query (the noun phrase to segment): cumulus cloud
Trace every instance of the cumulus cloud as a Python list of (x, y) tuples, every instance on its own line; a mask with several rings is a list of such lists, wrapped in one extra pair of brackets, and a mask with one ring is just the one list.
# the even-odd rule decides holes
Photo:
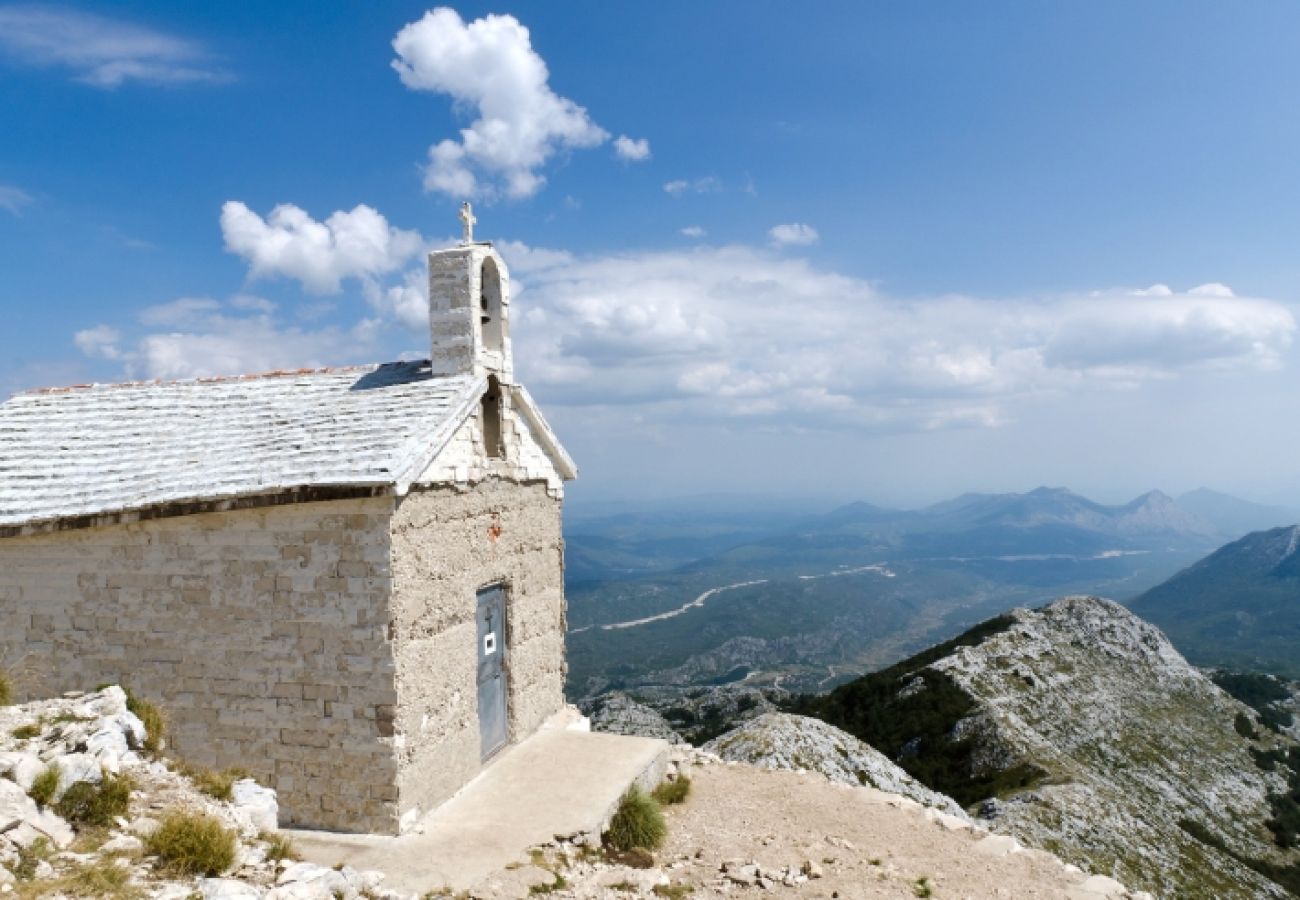
[(651, 156), (650, 146), (647, 139), (633, 139), (621, 134), (614, 142), (614, 148), (617, 156), (625, 161), (638, 162), (649, 160)]
[(769, 231), (769, 238), (775, 246), (804, 246), (814, 244), (819, 238), (819, 234), (813, 227), (804, 223), (788, 223), (774, 226)]
[(0, 184), (0, 208), (16, 216), (20, 215), (23, 208), (33, 202), (31, 196), (25, 191), (15, 186)]
[(0, 53), (14, 62), (35, 67), (56, 67), (70, 70), (77, 81), (100, 88), (116, 88), (130, 81), (156, 85), (177, 85), (191, 83), (219, 83), (231, 80), (231, 75), (216, 64), (210, 53), (197, 43), (145, 27), (82, 11), (52, 7), (20, 4), (0, 7)]
[(226, 249), (247, 261), (251, 278), (281, 276), (298, 280), (310, 292), (320, 294), (338, 293), (343, 279), (372, 277), (397, 270), (422, 249), (424, 242), (419, 233), (391, 227), (382, 215), (369, 206), (359, 205), (349, 212), (336, 211), (321, 223), (293, 204), (277, 205), (265, 219), (237, 200), (223, 204), (220, 221)]
[(118, 330), (107, 325), (100, 325), (95, 327), (77, 331), (74, 335), (74, 343), (81, 352), (89, 357), (115, 361), (121, 359), (121, 353), (117, 346), (121, 340), (121, 334)]
[(687, 193), (705, 194), (719, 192), (723, 188), (720, 180), (713, 176), (706, 176), (692, 180), (679, 179), (666, 182), (663, 186), (664, 191), (674, 197), (679, 197)]
[(683, 236), (694, 239), (698, 239), (706, 236), (707, 232), (703, 227), (696, 225), (690, 225), (679, 230)]
[(407, 87), (451, 96), (457, 109), (471, 111), (478, 116), (460, 132), (460, 141), (446, 139), (430, 147), (424, 182), (427, 189), (462, 198), (503, 194), (512, 199), (534, 195), (546, 181), (540, 170), (560, 150), (595, 147), (607, 141), (610, 135), (593, 121), (584, 108), (550, 89), (547, 65), (532, 47), (529, 30), (511, 15), (491, 15), (466, 23), (453, 9), (443, 7), (431, 11), (399, 31), (392, 44), (398, 57), (392, 64)]
[(665, 421), (746, 418), (795, 426), (845, 426), (885, 430), (996, 426), (1011, 419), (1020, 400), (1075, 391), (1124, 389), (1197, 371), (1259, 371), (1277, 367), (1291, 346), (1297, 323), (1288, 307), (1274, 301), (1204, 293), (1123, 290), (1009, 301), (979, 300), (957, 296), (904, 302), (878, 293), (870, 284), (759, 248), (731, 247), (589, 257), (561, 253), (515, 278), (521, 296), (512, 313), (517, 364), (524, 378), (544, 388), (551, 402), (573, 405), (630, 404)]

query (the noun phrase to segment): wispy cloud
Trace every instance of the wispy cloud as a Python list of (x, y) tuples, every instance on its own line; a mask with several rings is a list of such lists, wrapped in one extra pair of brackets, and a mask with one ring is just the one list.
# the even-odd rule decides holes
[(819, 240), (819, 235), (815, 228), (805, 223), (787, 223), (774, 226), (769, 231), (769, 237), (772, 243), (777, 246), (805, 246), (813, 244)]
[(680, 229), (680, 233), (684, 236), (693, 239), (699, 239), (704, 237), (707, 233), (705, 229), (698, 225), (690, 225)]
[(217, 64), (212, 55), (198, 43), (142, 26), (82, 11), (49, 6), (0, 5), (0, 54), (19, 65), (70, 69), (75, 80), (100, 88), (116, 88), (128, 82), (162, 85), (227, 82), (233, 76)]
[(694, 180), (678, 179), (667, 182), (663, 186), (664, 191), (675, 197), (679, 197), (686, 193), (693, 193), (702, 194), (718, 192), (722, 190), (722, 182), (714, 176), (705, 176)]
[(0, 208), (16, 216), (21, 214), (22, 209), (33, 202), (33, 198), (25, 191), (15, 186), (0, 184)]

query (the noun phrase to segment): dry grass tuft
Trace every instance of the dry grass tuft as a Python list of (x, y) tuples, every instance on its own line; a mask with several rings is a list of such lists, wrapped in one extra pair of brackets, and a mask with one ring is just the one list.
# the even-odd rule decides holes
[(159, 857), (163, 867), (171, 872), (186, 876), (217, 876), (232, 867), (236, 858), (236, 834), (210, 815), (175, 810), (167, 814), (146, 842), (146, 852)]
[(663, 782), (656, 786), (651, 795), (657, 801), (663, 806), (673, 805), (683, 803), (689, 796), (691, 789), (691, 779), (684, 775), (680, 775), (676, 779)]
[(61, 776), (61, 771), (57, 763), (51, 763), (34, 779), (28, 794), (41, 808), (50, 806), (57, 792)]
[(634, 849), (657, 850), (667, 837), (667, 827), (658, 802), (652, 797), (644, 793), (639, 787), (633, 786), (621, 799), (617, 810), (604, 837), (605, 844), (618, 851), (629, 851)]

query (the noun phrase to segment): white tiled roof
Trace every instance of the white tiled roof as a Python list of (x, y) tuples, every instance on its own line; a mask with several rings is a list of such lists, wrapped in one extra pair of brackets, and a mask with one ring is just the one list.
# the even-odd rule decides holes
[(178, 382), (99, 385), (18, 394), (0, 407), (0, 526), (12, 526), (77, 516), (103, 515), (172, 502), (233, 498), (304, 487), (331, 486), (394, 486), (401, 492), (430, 462), (478, 401), (485, 382), (472, 376), (430, 377), (427, 362), (400, 363)]

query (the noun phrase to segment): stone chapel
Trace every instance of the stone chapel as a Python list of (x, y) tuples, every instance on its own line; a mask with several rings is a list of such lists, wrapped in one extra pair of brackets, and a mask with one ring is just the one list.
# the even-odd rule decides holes
[(200, 766), (241, 767), (279, 792), (282, 825), (395, 834), (464, 785), (502, 748), (531, 734), (564, 706), (563, 485), (577, 470), (512, 369), (509, 271), (492, 244), (473, 240), (468, 209), (463, 243), (428, 254), (431, 354), (427, 360), (180, 381), (87, 385), (22, 393), (0, 406), (0, 659), (27, 698), (121, 682), (167, 711), (171, 752)]

